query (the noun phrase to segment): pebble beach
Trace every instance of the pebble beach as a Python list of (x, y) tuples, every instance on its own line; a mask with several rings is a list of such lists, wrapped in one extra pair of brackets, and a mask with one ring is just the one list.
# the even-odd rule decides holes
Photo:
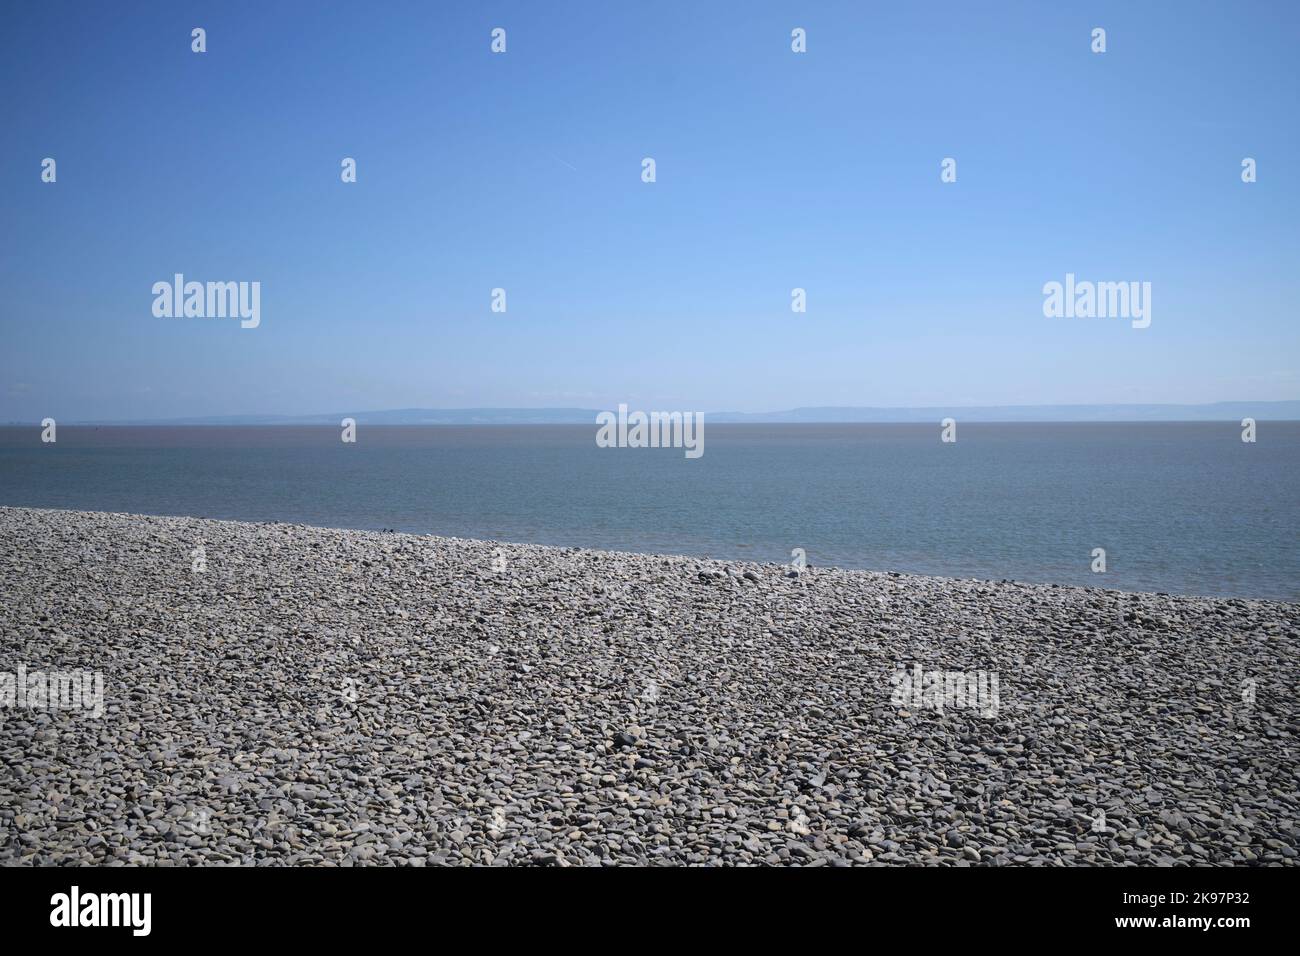
[[(0, 508), (0, 675), (92, 672), (102, 677), (102, 712), (0, 701), (0, 863), (48, 865), (944, 865), (948, 866), (1295, 865), (1300, 836), (1297, 688), (1300, 684), (1300, 605), (859, 571), (547, 547), (394, 533), (85, 512)], [(979, 700), (928, 693), (923, 674), (979, 675)]]

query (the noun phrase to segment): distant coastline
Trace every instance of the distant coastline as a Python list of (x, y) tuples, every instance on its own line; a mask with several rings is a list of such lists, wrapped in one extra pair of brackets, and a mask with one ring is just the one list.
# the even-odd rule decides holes
[[(704, 411), (707, 422), (718, 424), (931, 423), (950, 416), (965, 422), (1004, 423), (1031, 422), (1199, 422), (1238, 421), (1247, 417), (1262, 421), (1300, 421), (1300, 400), (1276, 401), (1236, 401), (1196, 404), (1130, 404), (876, 407), (872, 406), (819, 406), (767, 412)], [(287, 415), (268, 414), (103, 420), (70, 417), (59, 424), (108, 426), (297, 425), (336, 425), (346, 416), (363, 425), (469, 425), (594, 424), (601, 408), (548, 407), (544, 408), (414, 408)], [(18, 426), (32, 424), (26, 421), (7, 421), (5, 425)]]

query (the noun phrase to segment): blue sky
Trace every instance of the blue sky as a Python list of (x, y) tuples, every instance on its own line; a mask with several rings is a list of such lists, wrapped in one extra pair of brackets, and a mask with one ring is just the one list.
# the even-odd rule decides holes
[[(1300, 399), (1299, 139), (1300, 5), (1285, 3), (554, 3), (279, 4), (275, 3), (11, 4), (0, 37), (0, 222), (0, 421), (315, 412), (418, 406), (563, 406), (759, 410), (800, 406), (1171, 402)], [(1083, 279), (1152, 282), (1152, 327), (1137, 331), (1125, 320), (1044, 318), (1042, 285), (1070, 271)], [(151, 286), (179, 271), (191, 279), (260, 281), (261, 323), (154, 317)], [(489, 52), (491, 28), (507, 29), (507, 53)], [(807, 29), (808, 53), (790, 52), (791, 28)], [(791, 288), (807, 289), (808, 313), (790, 312)], [(340, 182), (342, 157), (357, 159), (358, 183)], [(958, 182), (939, 182), (942, 158), (958, 160)], [(190, 30), (205, 27), (209, 52), (191, 53)], [(1240, 161), (1257, 159), (1258, 183), (1241, 183)], [(492, 288), (507, 289), (508, 312), (489, 311)], [(1090, 31), (1107, 29), (1107, 53), (1090, 52)], [(39, 180), (45, 156), (58, 160), (56, 184)], [(640, 182), (644, 156), (657, 160), (657, 183)]]

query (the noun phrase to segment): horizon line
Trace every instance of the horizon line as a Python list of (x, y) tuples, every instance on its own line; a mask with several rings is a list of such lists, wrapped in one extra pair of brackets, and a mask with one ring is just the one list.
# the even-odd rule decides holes
[[(1300, 398), (1264, 401), (1234, 400), (1203, 403), (1060, 403), (981, 405), (921, 405), (897, 406), (810, 405), (778, 410), (754, 412), (720, 411), (697, 413), (719, 424), (762, 424), (915, 423), (928, 421), (936, 415), (965, 416), (989, 422), (1082, 422), (1221, 421), (1239, 417), (1269, 417), (1265, 420), (1300, 420)], [(309, 425), (333, 426), (343, 418), (354, 418), (358, 424), (385, 425), (590, 424), (596, 416), (612, 409), (571, 406), (469, 406), (452, 408), (406, 407), (304, 414), (248, 413), (145, 418), (105, 419), (69, 418), (64, 424), (75, 426), (210, 426), (231, 425), (262, 426)], [(40, 422), (8, 420), (5, 427), (29, 427)], [(682, 409), (655, 412), (662, 414), (684, 413)], [(1049, 414), (1065, 415), (1061, 418), (1048, 418)], [(629, 406), (621, 402), (615, 408)]]

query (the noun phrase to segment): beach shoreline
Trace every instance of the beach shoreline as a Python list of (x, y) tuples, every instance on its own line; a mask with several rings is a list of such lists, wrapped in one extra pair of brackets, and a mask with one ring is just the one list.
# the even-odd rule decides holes
[(1295, 687), (1300, 683), (1300, 604), (819, 568), (792, 577), (790, 566), (292, 525), (0, 507), (0, 673), (92, 672), (103, 677), (102, 713), (18, 705), (0, 709), (0, 863), (433, 865), (667, 863), (1012, 865), (1295, 864), (1298, 833)]

